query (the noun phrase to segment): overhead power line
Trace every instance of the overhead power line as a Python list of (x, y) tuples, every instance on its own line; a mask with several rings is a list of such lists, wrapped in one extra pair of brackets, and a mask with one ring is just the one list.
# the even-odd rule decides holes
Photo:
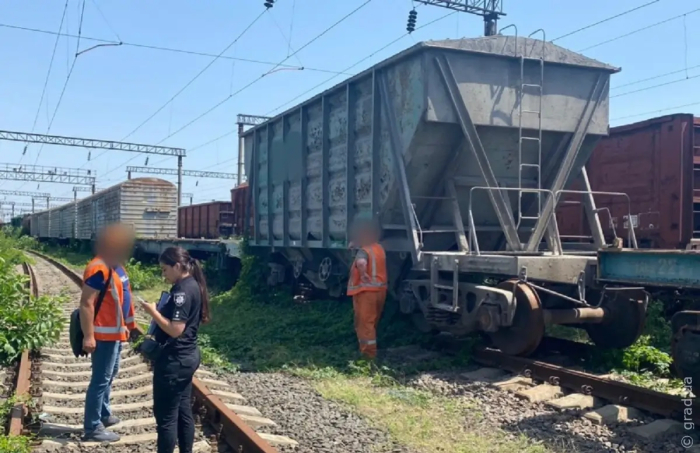
[(610, 96), (610, 99), (618, 98), (619, 97), (641, 92), (647, 91), (653, 89), (662, 87), (690, 80), (700, 78), (700, 74), (690, 76), (680, 79), (678, 79), (663, 83), (626, 92)]
[(625, 87), (653, 80), (680, 73), (683, 73), (695, 69), (700, 68), (700, 65), (695, 65), (689, 67), (652, 76), (641, 79), (635, 80), (634, 81), (612, 87), (611, 90), (616, 90)]
[(596, 22), (582, 27), (567, 33), (554, 39), (550, 42), (554, 42), (565, 38), (594, 27), (618, 18), (639, 10), (651, 5), (659, 2), (661, 0), (654, 0), (638, 6), (612, 16), (606, 18)]
[[(335, 75), (325, 80), (287, 101), (283, 104), (267, 112), (264, 116), (268, 116), (288, 105), (300, 98), (322, 86), (373, 57), (378, 53), (384, 50), (409, 35), (409, 33), (405, 33), (386, 44), (339, 72)], [(196, 146), (189, 149), (190, 153), (229, 136), (237, 133), (237, 127), (227, 132), (216, 138)], [(415, 28), (416, 31), (422, 29), (458, 13), (453, 11)], [(350, 74), (353, 76), (357, 74)]]
[(611, 121), (614, 121), (631, 118), (643, 116), (655, 114), (662, 113), (683, 108), (692, 107), (700, 105), (700, 102), (693, 102), (695, 103), (690, 103), (667, 108), (663, 109), (650, 111), (629, 115), (624, 116), (611, 119)]
[[(67, 87), (71, 77), (79, 54), (80, 36), (82, 32), (82, 27), (84, 15), (85, 4), (85, 0), (83, 0), (78, 31), (78, 40), (76, 46), (76, 53), (65, 81), (55, 108), (51, 119), (48, 125), (46, 134), (48, 134), (50, 131), (59, 109)], [(36, 165), (43, 149), (43, 145), (40, 147), (34, 162), (34, 165)]]
[[(60, 37), (61, 36), (57, 36), (55, 40), (50, 61), (45, 80), (43, 86), (39, 102), (31, 130), (31, 132), (34, 132), (45, 96), (48, 83), (52, 70), (53, 64), (55, 57)], [(62, 30), (66, 15), (68, 4), (68, 0), (66, 0), (58, 30), (60, 32)], [(26, 153), (26, 148), (21, 156), (19, 162), (21, 163)]]
[[(216, 62), (226, 52), (242, 38), (269, 9), (264, 9), (246, 28), (220, 52), (203, 68), (179, 90), (166, 102), (162, 105), (154, 112), (123, 138), (122, 141), (127, 139), (149, 122), (166, 107), (170, 104)], [(95, 158), (95, 160), (100, 158), (105, 152), (98, 154)]]
[[(271, 115), (302, 97), (326, 84), (371, 58), (378, 53), (382, 51), (409, 35), (405, 33), (364, 57), (350, 66), (347, 67), (332, 76), (273, 109), (264, 114), (267, 116)], [(649, 6), (656, 3), (661, 0), (654, 0), (585, 26), (574, 30), (556, 38), (551, 42), (556, 41), (602, 24)], [(189, 149), (190, 154), (196, 150), (200, 149), (236, 133), (238, 129), (233, 129), (213, 139)], [(455, 12), (451, 12), (432, 21), (421, 25), (416, 30), (426, 27), (455, 14)], [(650, 78), (633, 82), (613, 88), (615, 89), (649, 80), (667, 75), (671, 75), (677, 72), (673, 72)]]
[[(365, 0), (363, 3), (332, 24), (302, 46), (279, 62), (271, 69), (257, 78), (253, 80), (235, 92), (229, 95), (207, 110), (198, 116), (170, 134), (158, 142), (159, 144), (179, 133), (190, 126), (203, 118), (234, 97), (257, 83), (267, 75), (272, 73), (285, 62), (310, 45), (318, 40), (325, 35), (331, 30), (349, 18), (374, 0)], [(134, 157), (119, 165), (105, 174), (104, 177), (112, 173), (118, 168), (127, 164), (135, 159)], [(161, 160), (155, 163), (163, 162)]]
[(268, 10), (266, 8), (232, 41), (203, 68), (179, 90), (167, 101), (162, 105), (152, 114), (148, 118), (142, 122), (122, 139), (122, 141), (134, 134), (152, 119), (181, 94), (204, 73), (226, 52), (242, 38), (254, 25)]
[(695, 9), (679, 15), (639, 28), (626, 33), (604, 41), (598, 43), (580, 50), (576, 52), (582, 52), (616, 41), (650, 29), (658, 26), (697, 12), (700, 11), (700, 8)]
[[(80, 40), (97, 42), (113, 46), (120, 46), (138, 48), (149, 50), (195, 56), (206, 57), (216, 57), (216, 54), (204, 52), (138, 43), (110, 40), (86, 36), (82, 35)], [(77, 38), (77, 35), (68, 33), (57, 33), (53, 31), (9, 24), (0, 23), (0, 28), (4, 28), (41, 34), (53, 35), (61, 37), (73, 38)], [(277, 62), (230, 56), (222, 55), (218, 59), (223, 59), (255, 64), (274, 66)], [(336, 71), (320, 68), (304, 66), (302, 70), (306, 71), (326, 73), (336, 73)], [(292, 69), (299, 69), (297, 65), (283, 64), (280, 66)]]

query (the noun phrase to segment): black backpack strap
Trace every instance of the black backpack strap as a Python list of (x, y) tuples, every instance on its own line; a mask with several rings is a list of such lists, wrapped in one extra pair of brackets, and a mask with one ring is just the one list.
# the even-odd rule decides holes
[(108, 267), (109, 271), (107, 280), (104, 286), (100, 291), (95, 305), (94, 316), (94, 320), (96, 320), (106, 294), (112, 281), (112, 277), (113, 271), (112, 269)]

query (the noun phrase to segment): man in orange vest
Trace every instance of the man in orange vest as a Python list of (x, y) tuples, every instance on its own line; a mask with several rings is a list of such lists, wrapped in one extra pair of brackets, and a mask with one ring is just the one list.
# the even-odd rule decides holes
[(387, 276), (385, 251), (379, 243), (379, 225), (371, 219), (357, 219), (354, 229), (354, 241), (349, 244), (351, 247), (356, 246), (358, 250), (350, 270), (347, 294), (353, 298), (353, 307), (355, 315), (355, 328), (357, 335), (361, 354), (371, 359), (377, 358), (377, 347), (376, 330), (382, 313), (387, 293)]
[[(84, 427), (84, 441), (113, 442), (118, 441), (121, 437), (105, 429), (121, 421), (111, 414), (110, 395), (112, 383), (118, 372), (122, 345), (129, 338), (129, 332), (135, 330), (134, 310), (131, 298), (131, 289), (126, 271), (122, 265), (133, 250), (133, 234), (129, 228), (120, 224), (113, 224), (104, 228), (97, 237), (96, 248), (97, 255), (86, 267), (83, 277), (83, 285), (80, 302), (80, 321), (84, 337), (83, 350), (91, 355), (92, 367), (92, 376), (86, 393)], [(99, 303), (100, 292), (103, 296)]]

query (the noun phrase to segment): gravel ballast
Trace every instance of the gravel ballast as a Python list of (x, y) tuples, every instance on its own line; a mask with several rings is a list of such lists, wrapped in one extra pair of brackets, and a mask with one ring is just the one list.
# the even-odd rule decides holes
[(278, 426), (264, 430), (268, 433), (288, 436), (300, 444), (296, 449), (289, 447), (277, 447), (280, 452), (347, 453), (412, 453), (412, 450), (394, 444), (387, 434), (371, 426), (368, 422), (336, 403), (326, 400), (302, 379), (279, 373), (237, 373), (221, 377), (230, 383), (232, 387), (245, 396), (248, 404), (260, 410), (264, 416), (275, 421)]
[(653, 420), (653, 417), (614, 425), (596, 425), (580, 416), (588, 410), (572, 410), (561, 412), (553, 409), (542, 403), (533, 403), (523, 400), (508, 392), (491, 388), (484, 383), (469, 382), (456, 373), (424, 373), (414, 378), (409, 384), (416, 388), (429, 391), (446, 397), (463, 399), (476, 406), (474, 412), (480, 416), (466, 422), (472, 424), (468, 429), (478, 429), (473, 426), (474, 421), (481, 418), (478, 422), (486, 429), (499, 428), (514, 437), (524, 434), (533, 440), (540, 441), (556, 450), (586, 453), (620, 452), (631, 453), (671, 453), (687, 451), (680, 444), (681, 434), (670, 434), (656, 440), (648, 441), (628, 431), (628, 429)]

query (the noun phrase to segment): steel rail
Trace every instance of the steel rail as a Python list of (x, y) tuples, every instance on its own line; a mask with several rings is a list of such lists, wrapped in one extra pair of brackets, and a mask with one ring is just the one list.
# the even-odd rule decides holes
[[(685, 407), (683, 397), (668, 394), (593, 375), (588, 373), (570, 370), (563, 367), (523, 357), (509, 356), (497, 350), (482, 347), (475, 350), (473, 357), (478, 363), (489, 366), (495, 366), (540, 381), (572, 390), (577, 392), (607, 400), (615, 404), (627, 405), (669, 418), (684, 421), (689, 421), (683, 417)], [(693, 413), (692, 418), (696, 424), (700, 422), (700, 414)]]
[[(205, 384), (195, 377), (193, 381), (193, 393), (196, 403), (201, 405), (207, 409), (206, 416), (209, 422), (224, 441), (236, 451), (247, 453), (275, 453), (279, 451), (270, 445), (251, 428), (236, 414), (230, 409), (215, 395), (209, 390)], [(82, 277), (67, 266), (51, 257), (31, 250), (31, 253), (43, 258), (58, 268), (77, 285), (82, 286)], [(137, 326), (139, 333), (143, 335), (141, 328)]]
[[(28, 409), (21, 399), (29, 394), (31, 383), (31, 360), (29, 356), (29, 350), (24, 350), (21, 355), (17, 371), (14, 396), (20, 398), (20, 401), (15, 403), (10, 413), (10, 420), (8, 434), (11, 436), (20, 436), (23, 432), (23, 423), (24, 419), (28, 414)], [(25, 262), (22, 266), (24, 273), (29, 277), (28, 286), (32, 297), (38, 297), (38, 289), (34, 272), (31, 266)]]

